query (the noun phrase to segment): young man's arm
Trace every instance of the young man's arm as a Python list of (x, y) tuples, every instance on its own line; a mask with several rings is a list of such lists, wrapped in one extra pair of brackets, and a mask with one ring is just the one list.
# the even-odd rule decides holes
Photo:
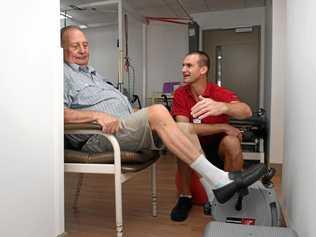
[(64, 122), (67, 123), (82, 123), (95, 122), (101, 125), (102, 129), (103, 132), (112, 134), (117, 132), (120, 128), (120, 120), (117, 118), (109, 114), (101, 112), (93, 111), (74, 110), (74, 109), (65, 108), (64, 111)]
[(202, 119), (208, 116), (216, 116), (224, 114), (234, 118), (240, 119), (244, 119), (250, 117), (252, 114), (250, 107), (245, 103), (238, 101), (233, 101), (229, 103), (221, 102), (216, 101), (209, 98), (205, 98), (201, 96), (199, 97), (200, 101), (194, 105), (191, 109), (191, 113), (194, 118), (197, 118)]

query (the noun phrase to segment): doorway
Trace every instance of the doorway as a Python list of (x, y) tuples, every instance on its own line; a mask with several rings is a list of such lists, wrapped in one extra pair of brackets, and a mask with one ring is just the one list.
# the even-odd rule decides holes
[(231, 29), (205, 30), (202, 32), (203, 46), (203, 50), (210, 56), (211, 62), (211, 66), (209, 74), (209, 81), (216, 83), (235, 92), (241, 100), (249, 105), (254, 112), (259, 108), (260, 82), (259, 80), (260, 76), (260, 26)]

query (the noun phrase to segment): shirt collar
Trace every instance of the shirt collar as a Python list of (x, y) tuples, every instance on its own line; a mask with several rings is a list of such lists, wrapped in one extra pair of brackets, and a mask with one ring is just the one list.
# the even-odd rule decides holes
[[(206, 88), (204, 92), (202, 94), (203, 97), (209, 97), (209, 96), (212, 92), (214, 88), (214, 84), (212, 83), (208, 83)], [(190, 84), (188, 84), (184, 86), (184, 88), (190, 96), (194, 99), (194, 97), (191, 90)]]
[(190, 84), (186, 84), (185, 86), (184, 84), (184, 89), (191, 98), (192, 96), (193, 101), (194, 99), (194, 97), (191, 91), (191, 87)]
[(207, 97), (212, 94), (212, 93), (214, 89), (214, 83), (209, 83), (208, 82), (207, 87), (203, 93), (202, 97), (203, 95), (203, 97)]
[(84, 66), (79, 66), (81, 65), (67, 63), (67, 65), (68, 65), (74, 70), (78, 72), (82, 72), (89, 73), (95, 75), (96, 75), (96, 71), (93, 67), (88, 65)]

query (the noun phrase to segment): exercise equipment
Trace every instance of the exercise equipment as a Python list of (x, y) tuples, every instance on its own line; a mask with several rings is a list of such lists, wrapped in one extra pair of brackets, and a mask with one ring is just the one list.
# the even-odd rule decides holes
[[(280, 226), (282, 214), (275, 191), (273, 187), (272, 179), (275, 174), (275, 169), (270, 167), (269, 160), (266, 154), (266, 149), (265, 151), (264, 162), (267, 167), (267, 172), (263, 178), (247, 188), (241, 190), (234, 195), (232, 199), (222, 205), (215, 199), (210, 203), (206, 203), (204, 206), (204, 213), (211, 215), (217, 221), (232, 223), (268, 226)], [(263, 138), (265, 150), (267, 146), (266, 141), (267, 134), (266, 129), (266, 120), (264, 110), (261, 110), (248, 120), (233, 120), (234, 125), (244, 131), (244, 135), (248, 136), (249, 139)]]
[(206, 214), (211, 214), (215, 220), (228, 223), (241, 224), (251, 225), (272, 226), (281, 226), (281, 210), (277, 198), (277, 196), (272, 186), (265, 186), (262, 181), (258, 181), (249, 187), (245, 190), (242, 190), (238, 193), (234, 195), (234, 197), (224, 204), (220, 204), (215, 198), (210, 205), (208, 202), (204, 207)]
[[(255, 112), (253, 116), (248, 119), (240, 120), (231, 118), (229, 122), (231, 125), (239, 129), (241, 132), (243, 136), (242, 145), (242, 151), (259, 152), (260, 150), (260, 139), (262, 139), (264, 143), (262, 144), (264, 145), (263, 149), (265, 154), (266, 154), (267, 148), (267, 120), (265, 114), (265, 110), (261, 108)], [(269, 164), (269, 160), (265, 160), (265, 164)], [(269, 158), (266, 155), (265, 158)]]
[(297, 234), (293, 230), (289, 228), (279, 227), (254, 226), (245, 225), (243, 226), (226, 223), (220, 222), (210, 222), (206, 227), (204, 232), (203, 237), (227, 237), (231, 236), (238, 237), (268, 237), (266, 236), (275, 237), (297, 237)]

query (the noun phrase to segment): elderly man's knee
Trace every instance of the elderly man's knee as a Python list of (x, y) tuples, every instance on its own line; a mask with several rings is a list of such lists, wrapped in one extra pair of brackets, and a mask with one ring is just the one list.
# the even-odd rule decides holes
[(164, 105), (160, 104), (154, 104), (156, 105), (152, 105), (148, 107), (148, 110), (151, 116), (152, 115), (159, 116), (168, 114), (169, 115), (170, 115), (169, 111), (167, 109)]
[(163, 105), (159, 104), (155, 104), (147, 108), (148, 110), (148, 118), (150, 125), (153, 130), (160, 130), (160, 129), (165, 127), (168, 122), (173, 121), (173, 119), (168, 110)]

